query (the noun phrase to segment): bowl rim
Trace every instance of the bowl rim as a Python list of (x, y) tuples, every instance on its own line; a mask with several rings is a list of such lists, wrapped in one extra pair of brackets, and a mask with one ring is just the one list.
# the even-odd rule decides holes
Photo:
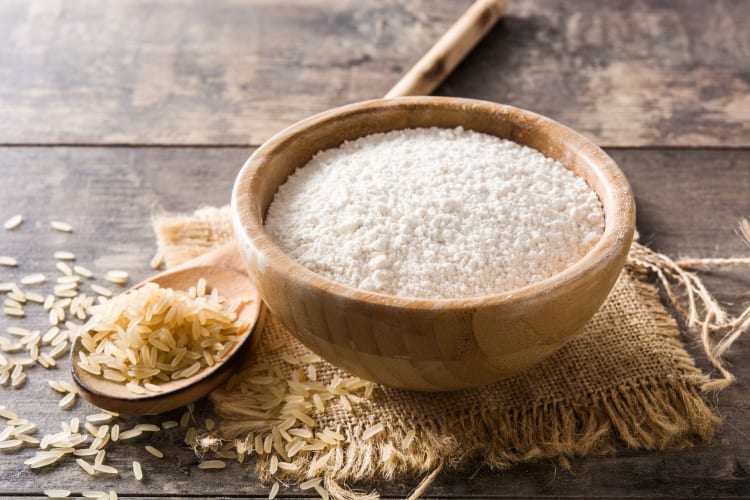
[[(264, 264), (273, 268), (294, 285), (325, 295), (345, 297), (349, 300), (378, 306), (411, 309), (459, 310), (499, 305), (509, 306), (566, 289), (566, 285), (579, 280), (609, 262), (623, 259), (631, 244), (635, 230), (635, 203), (630, 184), (616, 163), (592, 141), (563, 124), (528, 110), (494, 102), (456, 97), (411, 96), (386, 99), (376, 99), (358, 102), (331, 109), (302, 120), (282, 130), (263, 143), (244, 163), (235, 180), (231, 200), (231, 213), (235, 234), (242, 248), (252, 248), (258, 255), (262, 255)], [(293, 138), (323, 123), (395, 106), (400, 107), (433, 106), (501, 113), (521, 117), (535, 128), (542, 126), (548, 127), (548, 134), (575, 141), (577, 148), (573, 154), (587, 156), (590, 160), (586, 168), (593, 169), (596, 176), (604, 181), (601, 188), (610, 191), (609, 199), (615, 203), (606, 205), (599, 190), (586, 181), (602, 203), (605, 215), (605, 227), (602, 236), (588, 252), (572, 264), (549, 277), (518, 288), (488, 294), (454, 298), (432, 298), (391, 295), (360, 289), (332, 280), (307, 268), (290, 257), (274, 242), (265, 230), (263, 217), (255, 212), (244, 195), (259, 179), (258, 173), (266, 157), (273, 155), (293, 142)]]

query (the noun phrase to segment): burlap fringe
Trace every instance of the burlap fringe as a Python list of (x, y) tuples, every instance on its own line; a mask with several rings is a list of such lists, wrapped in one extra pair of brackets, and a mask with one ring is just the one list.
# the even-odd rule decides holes
[[(677, 262), (636, 242), (631, 247), (626, 266), (633, 271), (641, 274), (648, 273), (655, 275), (664, 291), (667, 300), (687, 327), (693, 331), (698, 330), (703, 349), (708, 360), (721, 377), (708, 379), (701, 384), (702, 390), (707, 391), (723, 389), (735, 381), (735, 376), (726, 368), (723, 357), (733, 344), (750, 326), (750, 306), (746, 307), (738, 316), (731, 316), (726, 312), (707, 289), (701, 279), (690, 269), (743, 265), (750, 265), (750, 258), (708, 258), (684, 259)], [(740, 224), (740, 231), (746, 243), (750, 246), (750, 223), (744, 218)], [(678, 290), (682, 290), (686, 296), (682, 298), (677, 295)]]
[[(414, 430), (417, 434), (407, 450), (400, 446), (410, 428), (389, 428), (374, 438), (361, 440), (365, 425), (340, 430), (347, 438), (341, 445), (324, 453), (295, 457), (294, 462), (299, 468), (299, 481), (323, 476), (325, 486), (333, 498), (348, 500), (376, 499), (378, 494), (353, 491), (344, 485), (369, 480), (402, 478), (427, 475), (409, 498), (415, 499), (424, 493), (442, 469), (459, 467), (472, 458), (493, 469), (506, 469), (519, 462), (555, 458), (564, 467), (568, 467), (570, 457), (613, 453), (619, 447), (655, 450), (684, 448), (711, 437), (720, 420), (703, 401), (699, 390), (722, 386), (701, 373), (680, 343), (674, 321), (659, 305), (658, 291), (646, 282), (636, 282), (640, 294), (655, 307), (649, 312), (657, 323), (656, 331), (675, 347), (674, 356), (683, 376), (673, 380), (643, 378), (635, 384), (614, 387), (574, 404), (569, 401), (552, 401), (527, 408), (485, 408), (476, 415), (466, 415), (457, 421), (434, 419)], [(211, 397), (223, 420), (221, 431), (225, 438), (241, 438), (249, 432), (268, 431), (273, 423), (262, 420), (263, 410), (249, 406), (247, 396), (224, 390)], [(640, 245), (634, 249), (634, 261), (627, 265), (642, 272), (652, 269), (662, 257)], [(267, 459), (260, 456), (257, 465), (259, 478), (270, 481)], [(672, 274), (659, 267), (664, 277)]]

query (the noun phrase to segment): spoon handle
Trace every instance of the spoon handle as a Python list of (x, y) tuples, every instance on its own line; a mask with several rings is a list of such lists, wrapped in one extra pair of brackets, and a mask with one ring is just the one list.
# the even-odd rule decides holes
[(494, 25), (504, 12), (507, 4), (507, 0), (477, 0), (470, 7), (439, 40), (384, 97), (391, 98), (418, 95), (429, 95), (452, 71)]

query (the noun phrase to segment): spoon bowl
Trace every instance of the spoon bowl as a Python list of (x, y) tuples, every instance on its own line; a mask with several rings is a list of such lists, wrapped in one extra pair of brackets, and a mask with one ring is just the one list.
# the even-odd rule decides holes
[(264, 312), (258, 291), (238, 264), (242, 261), (235, 244), (231, 244), (219, 248), (173, 269), (155, 276), (131, 289), (137, 288), (148, 282), (157, 283), (160, 287), (186, 291), (190, 287), (195, 285), (200, 278), (205, 278), (208, 292), (216, 287), (222, 296), (229, 298), (239, 298), (242, 302), (238, 310), (237, 324), (248, 324), (247, 330), (239, 333), (238, 340), (224, 358), (210, 367), (205, 367), (193, 376), (161, 383), (159, 393), (135, 394), (128, 390), (123, 383), (112, 381), (90, 373), (80, 368), (77, 362), (79, 353), (83, 348), (79, 339), (74, 342), (71, 355), (72, 378), (83, 398), (103, 409), (129, 414), (157, 414), (186, 405), (206, 395), (227, 380), (241, 366), (259, 337), (262, 327)]

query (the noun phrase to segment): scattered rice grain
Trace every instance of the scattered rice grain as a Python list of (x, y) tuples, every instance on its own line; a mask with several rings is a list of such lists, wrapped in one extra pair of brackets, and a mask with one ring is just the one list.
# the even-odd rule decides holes
[(9, 316), (20, 317), (25, 317), (24, 311), (21, 309), (17, 308), (5, 307), (3, 310), (5, 314)]
[(317, 485), (313, 487), (315, 490), (321, 498), (323, 500), (329, 500), (329, 495), (322, 486), (318, 485)]
[(40, 284), (46, 281), (45, 275), (41, 273), (32, 273), (21, 278), (20, 282), (25, 285), (35, 285)]
[(16, 267), (17, 265), (17, 261), (15, 258), (8, 256), (0, 256), (0, 266), (12, 267)]
[(179, 425), (178, 421), (172, 420), (167, 420), (169, 421), (164, 421), (161, 425), (162, 429), (166, 430), (178, 427)]
[(93, 272), (91, 271), (87, 268), (83, 266), (78, 265), (74, 265), (73, 269), (74, 269), (75, 273), (79, 275), (89, 279), (93, 278)]
[(95, 424), (102, 424), (111, 422), (113, 418), (112, 414), (102, 412), (102, 413), (91, 414), (86, 416), (86, 421)]
[(26, 297), (24, 292), (23, 292), (18, 288), (14, 286), (14, 288), (8, 293), (7, 297), (22, 303), (26, 303)]
[(71, 225), (67, 223), (60, 221), (52, 221), (51, 223), (51, 227), (56, 231), (69, 233), (73, 231), (73, 229)]
[(96, 472), (99, 472), (109, 474), (115, 474), (115, 475), (119, 474), (119, 471), (115, 468), (111, 466), (103, 464), (97, 464), (99, 465), (94, 465), (93, 468)]
[(70, 392), (64, 396), (57, 405), (64, 410), (68, 410), (72, 408), (76, 401), (76, 392)]
[(110, 496), (106, 492), (93, 490), (94, 491), (86, 491), (82, 492), (82, 496), (85, 498), (92, 498), (101, 499), (101, 497), (106, 497)]
[(119, 435), (119, 439), (120, 441), (124, 441), (130, 439), (141, 436), (143, 432), (138, 429), (130, 429), (125, 431), (121, 431)]
[(52, 489), (50, 490), (44, 490), (44, 494), (49, 498), (66, 498), (70, 496), (71, 492), (70, 490), (56, 489)]
[(73, 276), (73, 270), (69, 265), (64, 262), (57, 262), (56, 264), (56, 268), (66, 276)]
[(18, 228), (23, 222), (23, 217), (20, 213), (16, 215), (12, 216), (4, 221), (3, 226), (5, 230), (12, 230)]
[(23, 308), (23, 305), (15, 300), (11, 298), (8, 298), (4, 300), (3, 305), (8, 308), (12, 308), (21, 309)]
[(0, 406), (0, 417), (4, 418), (8, 420), (13, 420), (18, 419), (18, 415), (14, 412), (7, 410), (5, 406)]
[(153, 256), (150, 262), (150, 267), (153, 269), (158, 269), (162, 266), (163, 262), (163, 253), (159, 250), (157, 250), (156, 254)]
[(72, 261), (76, 259), (76, 258), (75, 254), (69, 251), (57, 251), (55, 252), (54, 253), (54, 258), (60, 260)]
[(219, 460), (210, 460), (202, 462), (197, 466), (201, 469), (224, 469), (226, 466), (226, 462)]
[(164, 454), (161, 451), (150, 445), (146, 445), (145, 448), (146, 451), (155, 457), (162, 459), (164, 458)]
[(129, 276), (127, 272), (120, 270), (111, 270), (106, 272), (105, 276), (105, 280), (106, 280), (112, 283), (120, 285), (125, 284), (128, 280)]
[(290, 472), (298, 470), (298, 465), (290, 462), (283, 461), (279, 461), (278, 465), (279, 469), (283, 470), (284, 471), (290, 471)]
[(16, 377), (12, 377), (11, 380), (11, 386), (14, 388), (18, 388), (22, 386), (26, 381), (27, 377), (25, 373), (21, 373)]
[(0, 442), (0, 451), (14, 451), (20, 449), (23, 445), (23, 441), (16, 439), (7, 440)]
[(370, 439), (381, 432), (385, 430), (384, 426), (381, 422), (368, 428), (363, 432), (362, 436), (362, 440), (366, 441)]
[(98, 294), (104, 297), (108, 298), (113, 296), (113, 292), (105, 287), (95, 284), (91, 284), (90, 286), (93, 291)]
[(280, 486), (280, 482), (274, 482), (269, 492), (268, 498), (269, 500), (273, 500), (277, 495), (279, 491)]
[(305, 490), (313, 488), (318, 485), (322, 483), (322, 478), (314, 478), (306, 481), (300, 484), (299, 487), (301, 490)]
[(161, 429), (158, 425), (154, 424), (149, 424), (144, 423), (140, 424), (137, 424), (134, 428), (139, 430), (143, 432), (159, 432)]
[(133, 461), (132, 465), (135, 479), (139, 481), (142, 481), (143, 477), (143, 473), (141, 464), (137, 461)]

